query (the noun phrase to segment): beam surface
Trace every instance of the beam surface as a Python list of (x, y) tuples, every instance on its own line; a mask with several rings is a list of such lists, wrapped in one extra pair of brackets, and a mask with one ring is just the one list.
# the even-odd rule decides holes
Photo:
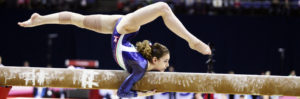
[[(136, 83), (133, 89), (136, 90), (143, 91), (155, 89), (159, 92), (190, 92), (213, 93), (238, 94), (268, 95), (300, 96), (300, 77), (276, 76), (246, 75), (220, 74), (192, 73), (164, 72), (148, 72), (140, 81)], [(0, 67), (0, 85), (15, 86), (24, 86), (47, 87), (72, 88), (87, 89), (117, 89), (129, 74), (124, 71), (118, 70), (106, 70), (84, 69), (73, 69), (51, 68), (44, 68), (22, 67), (15, 67), (9, 66), (7, 67)]]

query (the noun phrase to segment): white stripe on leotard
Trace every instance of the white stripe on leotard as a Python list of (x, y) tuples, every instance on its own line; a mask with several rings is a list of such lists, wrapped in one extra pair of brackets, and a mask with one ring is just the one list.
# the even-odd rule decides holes
[(138, 52), (135, 47), (131, 44), (131, 47), (129, 47), (122, 45), (123, 37), (124, 39), (125, 34), (122, 34), (119, 39), (117, 43), (116, 51), (116, 55), (118, 62), (118, 63), (122, 69), (123, 68), (125, 70), (126, 70), (125, 63), (124, 65), (124, 60), (122, 54), (123, 51), (130, 52)]
[(132, 44), (131, 47), (129, 47), (122, 45), (122, 51), (131, 52), (138, 52), (134, 46)]
[(122, 45), (123, 47), (122, 43), (124, 35), (125, 34), (122, 34), (119, 39), (117, 43), (116, 50), (116, 55), (117, 61), (121, 68), (123, 68), (125, 71), (126, 69), (122, 55)]

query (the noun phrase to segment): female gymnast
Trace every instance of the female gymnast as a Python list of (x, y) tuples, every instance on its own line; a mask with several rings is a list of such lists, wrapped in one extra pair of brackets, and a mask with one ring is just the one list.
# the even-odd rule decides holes
[(161, 16), (166, 26), (174, 33), (188, 42), (190, 48), (195, 50), (205, 55), (211, 55), (211, 50), (208, 45), (204, 43), (188, 31), (174, 14), (170, 8), (166, 3), (162, 2), (158, 2), (139, 9), (134, 12), (124, 15), (105, 15), (101, 14), (93, 15), (83, 15), (71, 12), (66, 11), (42, 16), (36, 13), (32, 14), (31, 18), (29, 20), (22, 22), (18, 22), (18, 25), (25, 27), (32, 27), (47, 24), (68, 24), (75, 25), (79, 27), (91, 30), (103, 34), (112, 34), (112, 38), (111, 42), (113, 51), (113, 55), (115, 60), (122, 68), (130, 73), (130, 74), (122, 84), (118, 90), (117, 95), (120, 97), (130, 97), (145, 96), (154, 94), (156, 90), (150, 91), (145, 93), (132, 90), (133, 85), (143, 77), (146, 71), (152, 70), (156, 70), (163, 71), (168, 67), (169, 63), (170, 56), (169, 51), (164, 45), (157, 43), (151, 44), (149, 41), (145, 40), (142, 42), (137, 42), (136, 47), (130, 43), (130, 39), (132, 39), (138, 32), (141, 26), (150, 22)]

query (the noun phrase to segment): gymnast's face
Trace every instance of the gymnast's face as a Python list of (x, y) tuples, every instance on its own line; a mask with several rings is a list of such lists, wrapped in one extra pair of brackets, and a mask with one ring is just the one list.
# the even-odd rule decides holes
[(158, 60), (155, 56), (153, 59), (154, 69), (158, 70), (162, 72), (169, 66), (170, 54), (168, 54), (170, 53), (166, 54), (160, 58)]

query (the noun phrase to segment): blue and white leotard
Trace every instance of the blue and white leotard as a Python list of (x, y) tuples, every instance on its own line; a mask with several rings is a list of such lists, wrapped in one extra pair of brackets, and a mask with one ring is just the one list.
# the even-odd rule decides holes
[(139, 32), (135, 32), (126, 34), (119, 34), (116, 28), (119, 23), (121, 19), (120, 17), (117, 22), (114, 28), (114, 30), (112, 36), (111, 42), (113, 54), (115, 60), (118, 64), (121, 67), (125, 70), (129, 72), (130, 74), (125, 80), (122, 84), (118, 90), (117, 95), (120, 97), (137, 97), (137, 92), (132, 90), (131, 89), (135, 83), (141, 79), (144, 75), (147, 69), (148, 62), (136, 49), (134, 45), (130, 43), (130, 40), (135, 37), (138, 33)]

